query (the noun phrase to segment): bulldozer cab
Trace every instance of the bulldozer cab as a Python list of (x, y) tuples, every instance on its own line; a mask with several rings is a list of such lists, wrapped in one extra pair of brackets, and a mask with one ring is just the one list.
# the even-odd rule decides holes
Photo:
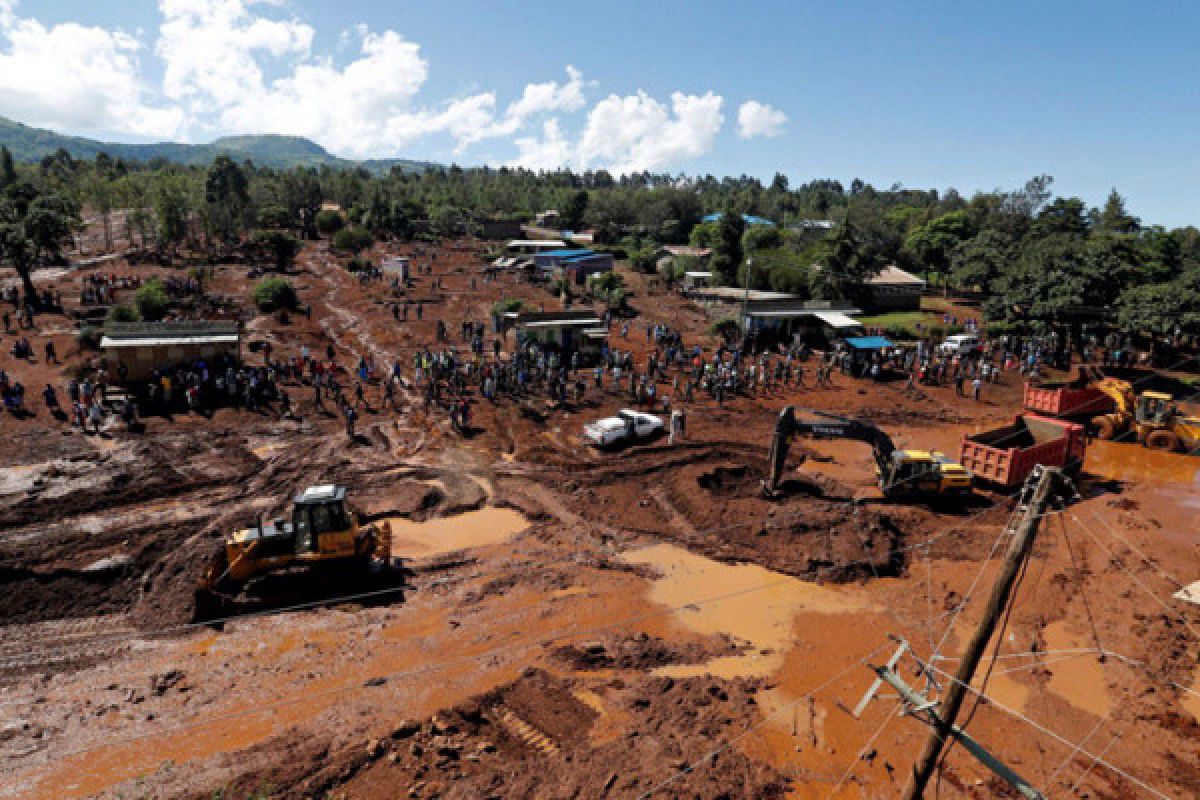
[(1140, 397), (1137, 409), (1137, 422), (1158, 425), (1165, 425), (1174, 412), (1173, 397), (1168, 394), (1157, 392), (1145, 392)]
[(340, 552), (348, 548), (352, 551), (357, 528), (355, 521), (345, 506), (346, 488), (338, 486), (324, 485), (308, 488), (295, 499), (293, 512), (294, 550), (297, 555)]

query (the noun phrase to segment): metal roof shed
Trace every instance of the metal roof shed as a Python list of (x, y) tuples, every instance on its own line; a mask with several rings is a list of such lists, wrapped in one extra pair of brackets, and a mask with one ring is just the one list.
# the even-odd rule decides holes
[(845, 340), (848, 346), (856, 350), (877, 350), (896, 346), (891, 341), (884, 337), (880, 336), (865, 336), (863, 337), (849, 337)]

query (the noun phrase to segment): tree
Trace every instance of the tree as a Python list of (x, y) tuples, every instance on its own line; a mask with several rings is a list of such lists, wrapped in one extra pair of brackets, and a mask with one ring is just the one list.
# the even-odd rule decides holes
[(182, 243), (188, 236), (190, 209), (190, 200), (185, 179), (179, 176), (168, 175), (163, 177), (157, 183), (155, 195), (155, 211), (160, 239), (166, 244), (175, 247)]
[(253, 243), (269, 253), (274, 263), (274, 267), (277, 271), (284, 272), (290, 268), (303, 246), (301, 241), (294, 236), (280, 231), (258, 231), (253, 238)]
[(991, 294), (995, 284), (1011, 266), (1016, 256), (1013, 238), (999, 230), (989, 229), (980, 232), (978, 236), (959, 243), (954, 250), (950, 260), (950, 273), (955, 285), (965, 288), (976, 287), (985, 294)]
[(18, 179), (13, 157), (7, 146), (0, 145), (0, 190), (4, 189), (16, 183)]
[(205, 187), (206, 214), (210, 230), (219, 240), (230, 242), (244, 229), (250, 204), (247, 178), (242, 169), (226, 155), (218, 155), (206, 174)]
[(298, 296), (292, 284), (288, 281), (280, 277), (268, 277), (258, 282), (253, 289), (252, 294), (255, 304), (262, 310), (269, 311), (276, 309), (294, 309), (298, 303)]
[(564, 230), (577, 231), (583, 226), (585, 213), (589, 202), (589, 193), (585, 190), (578, 190), (571, 195), (560, 214), (560, 224)]
[(462, 212), (458, 208), (451, 206), (439, 206), (430, 213), (430, 223), (434, 233), (439, 236), (450, 237), (460, 232), (463, 222)]
[(745, 231), (745, 223), (741, 215), (727, 209), (722, 215), (717, 224), (716, 236), (712, 244), (713, 252), (711, 263), (714, 276), (721, 285), (733, 285), (743, 261), (742, 237)]
[(366, 229), (355, 227), (357, 228), (343, 228), (334, 235), (332, 245), (335, 250), (350, 253), (357, 257), (360, 253), (374, 245), (374, 239)]
[(854, 224), (847, 222), (838, 228), (823, 244), (820, 260), (821, 267), (816, 273), (813, 280), (814, 294), (821, 299), (859, 303), (867, 299), (867, 281), (881, 270), (884, 265), (879, 250)]
[(905, 239), (904, 247), (911, 254), (926, 276), (932, 272), (944, 274), (948, 272), (954, 252), (960, 244), (975, 234), (973, 222), (967, 211), (956, 211), (939, 216), (913, 230)]
[(171, 305), (171, 301), (163, 283), (158, 278), (150, 278), (135, 293), (134, 304), (140, 318), (149, 321), (157, 321), (162, 319)]
[(1124, 200), (1114, 187), (1110, 192), (1103, 209), (1092, 211), (1093, 227), (1099, 231), (1115, 234), (1134, 234), (1140, 229), (1140, 220), (1127, 212)]
[(318, 232), (329, 237), (345, 226), (345, 219), (339, 211), (332, 209), (326, 209), (317, 213), (315, 223)]
[(1117, 304), (1119, 326), (1126, 331), (1159, 335), (1171, 335), (1177, 330), (1193, 334), (1200, 333), (1200, 270), (1193, 270), (1170, 282), (1131, 288), (1123, 292)]
[(1060, 197), (1040, 212), (1034, 220), (1029, 233), (1036, 237), (1044, 237), (1056, 234), (1068, 234), (1082, 236), (1087, 233), (1088, 225), (1085, 205), (1081, 199)]

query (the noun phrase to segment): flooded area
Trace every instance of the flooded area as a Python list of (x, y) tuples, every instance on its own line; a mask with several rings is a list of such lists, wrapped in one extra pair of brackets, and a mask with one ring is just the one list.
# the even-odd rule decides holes
[(393, 556), (401, 558), (425, 558), (444, 555), (464, 550), (503, 543), (528, 529), (531, 524), (521, 513), (512, 509), (490, 507), (457, 515), (418, 522), (401, 517), (394, 517), (382, 520), (391, 526)]
[(769, 676), (781, 667), (786, 652), (795, 640), (794, 620), (802, 611), (835, 614), (873, 610), (874, 606), (864, 592), (837, 586), (823, 586), (782, 575), (755, 565), (726, 565), (672, 545), (661, 544), (627, 553), (622, 557), (630, 563), (653, 566), (663, 573), (651, 586), (650, 598), (655, 602), (678, 609), (674, 616), (695, 633), (730, 636), (745, 648), (741, 654), (719, 657), (702, 664), (662, 668), (661, 673), (675, 677), (706, 674), (724, 677)]
[[(1066, 657), (1048, 666), (1050, 676), (1047, 688), (1077, 708), (1103, 718), (1109, 717), (1113, 710), (1113, 703), (1109, 693), (1105, 667), (1094, 653), (1081, 653), (1071, 657)], [(1093, 645), (1087, 633), (1070, 629), (1066, 623), (1059, 621), (1048, 626), (1043, 630), (1049, 652), (1085, 649)]]

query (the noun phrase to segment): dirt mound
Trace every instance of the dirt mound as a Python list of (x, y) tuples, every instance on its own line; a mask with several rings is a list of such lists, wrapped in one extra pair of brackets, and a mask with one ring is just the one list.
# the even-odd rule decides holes
[(643, 633), (636, 636), (624, 638), (611, 636), (594, 641), (563, 646), (554, 651), (554, 656), (567, 665), (579, 671), (605, 669), (634, 670), (648, 671), (665, 665), (700, 663), (714, 656), (713, 649), (697, 643), (678, 645)]
[(273, 797), (294, 798), (331, 795), (361, 798), (456, 798), (567, 797), (635, 798), (672, 777), (669, 795), (694, 798), (783, 797), (787, 781), (779, 774), (731, 749), (712, 761), (701, 761), (714, 743), (758, 719), (754, 685), (743, 682), (728, 684), (708, 678), (681, 679), (645, 678), (588, 690), (534, 668), (515, 682), (420, 722), (401, 721), (391, 735), (328, 754), (320, 744), (290, 742), (279, 766), (224, 787), (224, 796), (240, 797), (269, 786)]

